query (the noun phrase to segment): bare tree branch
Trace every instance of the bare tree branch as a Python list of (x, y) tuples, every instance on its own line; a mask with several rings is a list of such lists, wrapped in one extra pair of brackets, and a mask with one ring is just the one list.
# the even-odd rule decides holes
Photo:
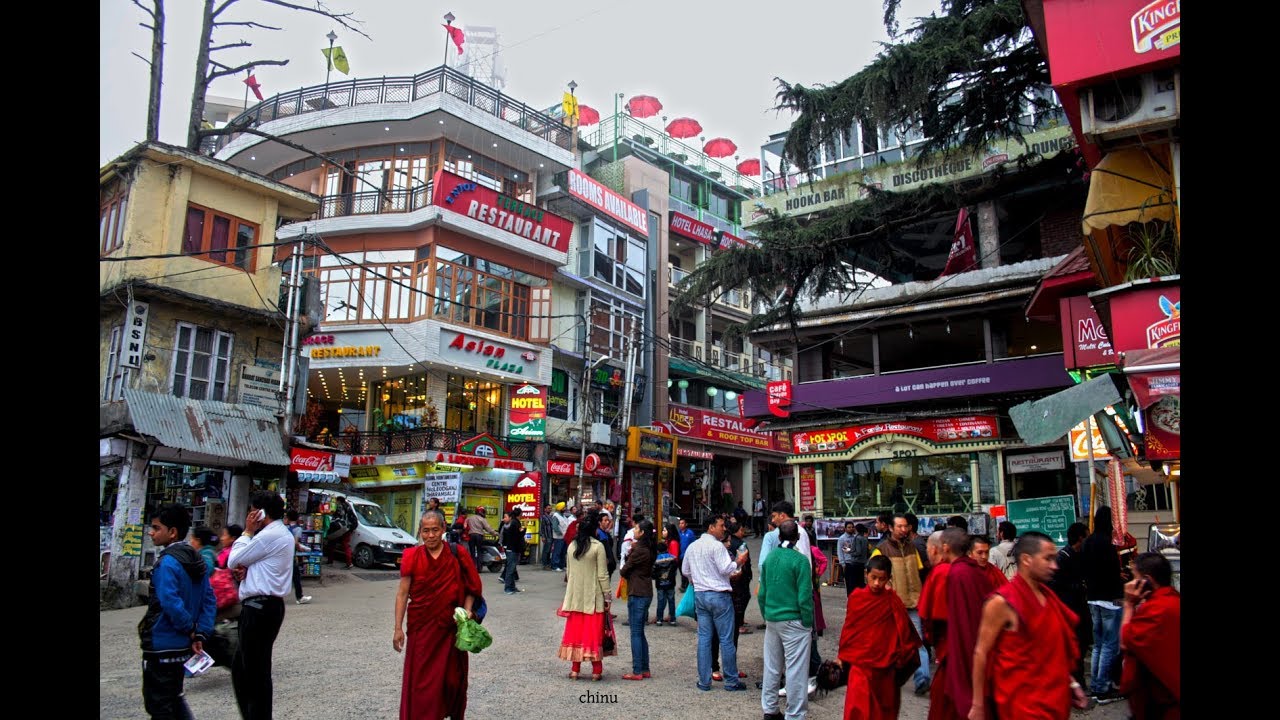
[(137, 0), (132, 0), (133, 4), (144, 10), (146, 12), (155, 20), (155, 13), (143, 5)]
[(152, 65), (151, 61), (135, 52), (131, 52), (131, 54), (147, 63), (148, 65)]
[(226, 0), (223, 4), (217, 8), (212, 12), (212, 17), (215, 18), (219, 15), (226, 9), (230, 6), (239, 0)]
[(146, 23), (139, 23), (139, 26), (149, 30), (154, 31), (155, 30), (154, 26), (145, 24)]
[(350, 23), (352, 22), (363, 23), (354, 19), (353, 13), (336, 13), (330, 10), (321, 2), (316, 0), (316, 7), (310, 7), (299, 5), (281, 0), (260, 0), (264, 2), (283, 7), (325, 16), (335, 20), (344, 27), (368, 39), (373, 39), (364, 32)]
[(275, 30), (281, 30), (282, 28), (264, 25), (259, 23), (248, 21), (227, 21), (214, 23), (214, 25), (218, 27), (235, 25), (240, 26), (254, 27), (262, 29)]
[(274, 65), (283, 66), (288, 64), (290, 60), (257, 60), (224, 71), (209, 73), (209, 81), (220, 77), (238, 74), (241, 71), (261, 65)]
[(209, 64), (223, 69), (227, 69), (230, 67), (224, 64), (223, 64), (216, 61), (210, 60)]
[(225, 49), (237, 47), (251, 47), (252, 43), (241, 41), (240, 42), (223, 45), (210, 48), (210, 52), (213, 52)]

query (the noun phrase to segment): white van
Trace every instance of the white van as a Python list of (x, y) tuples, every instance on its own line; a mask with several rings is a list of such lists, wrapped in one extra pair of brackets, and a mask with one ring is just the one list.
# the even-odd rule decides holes
[(354, 510), (356, 524), (350, 545), (354, 564), (363, 569), (371, 567), (376, 563), (398, 564), (405, 551), (418, 543), (413, 536), (393, 524), (381, 506), (365, 498), (340, 492), (312, 490), (329, 498), (331, 503), (335, 503), (335, 520), (331, 526), (330, 534), (325, 541), (325, 551), (330, 557), (341, 558), (344, 554), (342, 537), (346, 527), (334, 533), (340, 518), (345, 526), (345, 509), (341, 499), (349, 502)]

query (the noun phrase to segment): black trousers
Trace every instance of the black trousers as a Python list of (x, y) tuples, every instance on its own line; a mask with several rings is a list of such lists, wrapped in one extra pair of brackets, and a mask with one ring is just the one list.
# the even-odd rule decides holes
[(284, 618), (284, 598), (269, 596), (258, 596), (243, 600), (239, 624), (239, 644), (231, 667), (234, 692), (242, 720), (270, 720), (272, 716), (272, 650)]
[(189, 648), (187, 650), (144, 654), (143, 663), (142, 690), (145, 710), (153, 720), (189, 720), (193, 717), (183, 697), (184, 664), (192, 654)]
[(752, 521), (752, 526), (755, 536), (762, 537), (764, 533), (765, 521), (764, 516), (753, 516)]
[(295, 559), (292, 578), (295, 595), (295, 599), (300, 601), (303, 596), (302, 581), (303, 570), (301, 562)]
[(845, 583), (847, 595), (852, 593), (856, 589), (865, 585), (865, 563), (857, 562), (853, 562), (844, 564)]

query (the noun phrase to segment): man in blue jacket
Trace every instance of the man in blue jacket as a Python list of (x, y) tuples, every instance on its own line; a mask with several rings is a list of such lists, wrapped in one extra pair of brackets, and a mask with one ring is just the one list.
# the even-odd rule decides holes
[(203, 651), (203, 644), (212, 634), (216, 610), (216, 601), (204, 561), (196, 550), (185, 541), (191, 523), (188, 511), (179, 504), (162, 506), (151, 521), (150, 534), (154, 544), (161, 549), (152, 573), (149, 607), (138, 627), (143, 655), (143, 672), (142, 687), (145, 711), (155, 720), (188, 718), (192, 715), (183, 698), (184, 664), (193, 654)]

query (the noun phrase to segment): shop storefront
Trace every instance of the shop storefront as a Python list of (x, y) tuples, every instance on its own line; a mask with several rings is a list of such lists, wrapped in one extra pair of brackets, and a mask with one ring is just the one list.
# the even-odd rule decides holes
[(628, 438), (625, 459), (627, 463), (623, 483), (624, 495), (631, 514), (642, 514), (655, 522), (655, 527), (662, 523), (662, 513), (655, 515), (657, 498), (662, 498), (672, 479), (672, 472), (677, 465), (678, 440), (672, 435), (651, 429), (632, 426), (628, 430)]

